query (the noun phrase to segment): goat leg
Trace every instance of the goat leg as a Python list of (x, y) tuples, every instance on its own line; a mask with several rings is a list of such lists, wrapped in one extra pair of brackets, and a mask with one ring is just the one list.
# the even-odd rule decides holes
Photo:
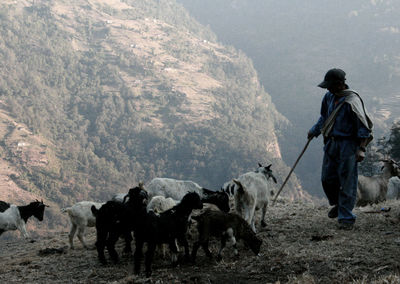
[(73, 225), (72, 223), (69, 235), (69, 241), (71, 250), (72, 249), (74, 249), (73, 240), (75, 234), (77, 229), (77, 227), (74, 223)]
[(267, 225), (266, 220), (265, 222), (265, 218), (267, 207), (267, 203), (264, 203), (263, 207), (262, 208), (261, 226), (263, 227), (266, 227)]
[(169, 240), (169, 245), (171, 253), (172, 254), (171, 257), (172, 266), (175, 267), (178, 265), (178, 255), (177, 257), (178, 251), (176, 243), (175, 238)]
[(143, 248), (144, 242), (141, 240), (137, 240), (140, 239), (136, 236), (135, 235), (136, 250), (135, 248), (134, 259), (134, 274), (139, 275), (140, 273), (141, 260), (143, 257)]
[(109, 236), (107, 243), (107, 248), (111, 258), (115, 264), (119, 262), (119, 258), (118, 254), (115, 249), (115, 245), (119, 237), (119, 235), (115, 233), (110, 233)]
[(85, 229), (84, 227), (80, 227), (79, 229), (78, 227), (78, 232), (77, 234), (78, 238), (82, 244), (85, 249), (88, 249), (88, 247), (85, 241), (84, 237), (85, 233)]
[(206, 255), (208, 258), (212, 258), (212, 255), (209, 249), (208, 244), (209, 246), (209, 241), (205, 241), (205, 242), (201, 244), (203, 249), (204, 250)]
[(198, 241), (193, 244), (193, 245), (191, 257), (191, 261), (194, 263), (195, 263), (196, 255), (197, 255), (197, 251), (200, 246), (200, 242)]
[(97, 239), (95, 244), (98, 254), (98, 258), (101, 264), (105, 265), (107, 262), (105, 258), (104, 251), (106, 244), (107, 232), (105, 232), (101, 230), (98, 229), (97, 232)]
[(189, 261), (190, 260), (190, 256), (189, 245), (187, 240), (185, 236), (183, 235), (184, 236), (180, 236), (178, 240), (180, 244), (184, 246), (185, 254), (185, 261)]
[(156, 245), (156, 243), (151, 242), (153, 243), (148, 243), (148, 248), (146, 253), (145, 262), (145, 269), (146, 277), (150, 277), (152, 273), (151, 267), (153, 258), (154, 256)]
[(125, 247), (123, 251), (126, 254), (130, 254), (132, 253), (131, 242), (133, 240), (130, 230), (129, 232), (125, 232), (124, 235), (125, 243)]
[(107, 262), (105, 258), (104, 252), (105, 246), (105, 242), (98, 239), (95, 244), (98, 254), (98, 258), (101, 264), (105, 265)]
[(222, 259), (222, 251), (226, 245), (226, 239), (223, 235), (221, 238), (221, 243), (220, 248), (218, 252), (217, 259), (217, 261), (221, 261)]

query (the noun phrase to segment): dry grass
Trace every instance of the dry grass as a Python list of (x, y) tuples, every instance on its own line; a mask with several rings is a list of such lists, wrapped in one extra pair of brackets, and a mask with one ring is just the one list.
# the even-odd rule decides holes
[[(400, 245), (399, 218), (400, 202), (391, 201), (372, 207), (354, 210), (359, 217), (354, 231), (342, 231), (337, 229), (335, 220), (326, 218), (328, 207), (299, 202), (289, 203), (281, 202), (268, 210), (268, 227), (257, 234), (264, 240), (260, 256), (255, 256), (240, 243), (239, 247), (240, 257), (236, 259), (228, 247), (224, 252), (224, 261), (208, 260), (200, 248), (198, 255), (197, 264), (182, 264), (176, 268), (172, 268), (168, 259), (163, 259), (157, 253), (154, 263), (153, 277), (148, 279), (132, 275), (132, 258), (122, 257), (120, 264), (101, 266), (97, 260), (96, 250), (84, 250), (77, 241), (75, 250), (66, 249), (65, 253), (42, 256), (38, 255), (39, 250), (47, 248), (67, 248), (67, 228), (62, 232), (38, 239), (34, 244), (21, 239), (5, 240), (7, 232), (0, 239), (0, 281), (10, 283), (45, 283), (51, 279), (53, 283), (229, 283), (382, 283), (399, 283), (399, 252)], [(87, 235), (88, 243), (95, 243), (95, 232), (92, 228)], [(389, 212), (380, 211), (381, 207), (392, 207)], [(213, 242), (211, 248), (216, 253), (217, 243)], [(122, 242), (117, 249), (122, 252)]]

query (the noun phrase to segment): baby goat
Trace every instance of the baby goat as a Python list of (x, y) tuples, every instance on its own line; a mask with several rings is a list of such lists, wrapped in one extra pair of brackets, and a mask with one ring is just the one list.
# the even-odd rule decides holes
[(100, 203), (88, 201), (82, 201), (77, 203), (70, 207), (60, 209), (62, 213), (67, 212), (69, 216), (71, 225), (69, 236), (70, 249), (74, 249), (73, 240), (75, 234), (78, 229), (77, 237), (86, 249), (88, 248), (85, 242), (84, 238), (86, 227), (94, 227), (96, 220), (95, 216), (91, 213), (91, 207), (94, 206), (98, 209), (105, 203)]
[(158, 195), (153, 197), (152, 197), (150, 201), (147, 206), (147, 212), (153, 211), (155, 214), (159, 214), (173, 207), (177, 204), (177, 202), (171, 198), (165, 198), (164, 196), (160, 196)]
[(118, 255), (115, 249), (115, 244), (121, 235), (123, 235), (125, 239), (125, 252), (130, 252), (131, 248), (130, 243), (132, 239), (131, 232), (135, 230), (138, 224), (140, 224), (142, 216), (145, 216), (148, 196), (146, 191), (139, 185), (138, 187), (131, 188), (126, 196), (130, 198), (124, 203), (116, 201), (109, 201), (98, 209), (94, 206), (91, 207), (91, 211), (96, 218), (96, 227), (97, 235), (96, 246), (99, 260), (102, 264), (106, 264), (104, 252), (105, 247), (106, 247), (114, 263), (118, 263), (119, 259)]
[(143, 256), (143, 252), (142, 251), (144, 243), (147, 243), (147, 249), (145, 263), (146, 276), (148, 277), (152, 274), (151, 265), (155, 250), (156, 244), (168, 244), (173, 255), (172, 258), (173, 265), (177, 264), (177, 249), (175, 241), (177, 239), (179, 243), (183, 245), (185, 249), (185, 254), (186, 258), (190, 257), (188, 242), (186, 238), (186, 234), (188, 227), (188, 219), (193, 209), (203, 209), (203, 204), (198, 194), (194, 192), (190, 192), (185, 195), (179, 204), (168, 210), (157, 215), (152, 211), (140, 217), (138, 217), (142, 222), (135, 231), (135, 235), (136, 249), (134, 255), (134, 271), (136, 275), (140, 273), (141, 260)]
[(194, 243), (192, 253), (192, 261), (195, 262), (197, 251), (201, 245), (207, 256), (211, 258), (212, 256), (208, 246), (211, 235), (212, 236), (219, 238), (221, 243), (217, 258), (218, 260), (222, 260), (222, 251), (226, 244), (227, 239), (231, 241), (234, 248), (235, 255), (238, 255), (236, 244), (237, 240), (242, 239), (247, 246), (258, 256), (262, 242), (256, 235), (248, 223), (240, 216), (232, 213), (226, 213), (214, 210), (206, 210), (204, 213), (198, 216), (192, 216), (192, 218), (198, 222), (197, 228), (199, 234), (198, 241)]

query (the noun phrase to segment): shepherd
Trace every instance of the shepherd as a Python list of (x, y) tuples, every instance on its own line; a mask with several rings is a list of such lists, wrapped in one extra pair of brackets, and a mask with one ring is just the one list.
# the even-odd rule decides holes
[(324, 95), (321, 106), (320, 117), (318, 121), (309, 131), (307, 135), (309, 140), (322, 134), (324, 139), (324, 154), (322, 168), (321, 178), (323, 189), (330, 205), (333, 206), (328, 213), (328, 218), (338, 218), (338, 229), (352, 230), (357, 216), (352, 212), (355, 205), (357, 192), (358, 172), (358, 163), (364, 160), (367, 145), (373, 139), (372, 132), (373, 124), (365, 109), (363, 101), (358, 93), (350, 89), (346, 82), (346, 74), (343, 70), (334, 68), (328, 71), (325, 76), (323, 81), (318, 86), (329, 91)]

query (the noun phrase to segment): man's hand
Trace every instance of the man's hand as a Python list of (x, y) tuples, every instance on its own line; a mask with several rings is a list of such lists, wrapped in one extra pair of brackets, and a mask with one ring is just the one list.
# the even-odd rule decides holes
[(362, 162), (365, 158), (365, 151), (364, 151), (360, 149), (358, 149), (356, 154), (356, 158), (357, 162)]
[(307, 134), (307, 137), (309, 140), (315, 137), (315, 136), (310, 130)]

